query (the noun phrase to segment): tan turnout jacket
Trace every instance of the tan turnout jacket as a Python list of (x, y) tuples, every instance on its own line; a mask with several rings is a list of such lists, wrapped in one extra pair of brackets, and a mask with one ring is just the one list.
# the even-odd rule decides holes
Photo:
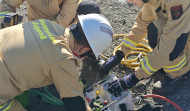
[[(1, 3), (1, 7), (0, 11), (2, 12), (6, 11), (7, 12), (14, 12), (16, 11), (16, 7), (19, 8), (21, 4), (25, 1), (28, 3), (28, 8), (27, 6), (28, 14), (28, 20), (30, 21), (39, 19), (43, 19), (54, 20), (59, 24), (63, 25), (64, 27), (68, 27), (69, 25), (75, 17), (76, 15), (76, 11), (80, 2), (80, 0), (6, 0), (2, 0), (5, 1)], [(62, 2), (63, 1), (63, 5), (61, 6), (60, 6)]]
[(190, 56), (188, 53), (190, 50), (190, 36), (189, 34), (188, 39), (185, 48), (178, 57), (174, 60), (170, 61), (169, 57), (172, 51), (176, 51), (174, 48), (177, 42), (176, 42), (181, 35), (189, 32), (190, 30), (190, 0), (150, 0), (150, 2), (146, 3), (143, 7), (139, 12), (136, 19), (136, 22), (133, 27), (129, 35), (124, 38), (122, 43), (121, 50), (125, 53), (126, 57), (136, 46), (143, 38), (147, 36), (147, 27), (150, 23), (154, 21), (154, 23), (156, 26), (158, 30), (158, 37), (157, 41), (158, 43), (153, 52), (150, 53), (141, 60), (141, 66), (140, 68), (136, 70), (136, 74), (135, 74), (138, 79), (146, 78), (152, 75), (153, 73), (162, 68), (168, 73), (172, 76), (175, 77), (180, 76), (186, 73), (190, 68), (189, 60)]
[[(83, 85), (78, 82), (79, 73), (77, 71), (77, 67), (81, 60), (72, 54), (72, 50), (74, 46), (74, 41), (72, 33), (67, 29), (59, 25), (48, 20), (40, 19), (35, 21), (17, 25), (0, 30), (0, 90), (1, 88), (0, 95), (0, 105), (4, 104), (10, 99), (22, 93), (22, 92), (31, 88), (36, 88), (46, 86), (54, 83), (58, 92), (60, 93), (60, 98), (67, 97), (72, 97), (79, 96), (83, 97)], [(87, 104), (87, 111), (90, 110)]]

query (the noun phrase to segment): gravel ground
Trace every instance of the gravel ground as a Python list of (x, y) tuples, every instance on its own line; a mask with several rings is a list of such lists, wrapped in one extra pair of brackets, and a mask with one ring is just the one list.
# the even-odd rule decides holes
[[(103, 15), (107, 17), (111, 24), (116, 35), (117, 34), (128, 34), (135, 20), (135, 17), (139, 9), (133, 6), (132, 4), (122, 3), (117, 2), (117, 0), (95, 0), (100, 6)], [(168, 96), (165, 96), (177, 104), (185, 111), (190, 111), (190, 92), (189, 94), (190, 88), (190, 82), (189, 80), (190, 76), (186, 76), (188, 77), (182, 82), (184, 83), (180, 86), (177, 86), (178, 90)], [(150, 94), (151, 94), (152, 86), (154, 82), (158, 79), (163, 77), (163, 73), (159, 72), (147, 79), (145, 79), (141, 81), (134, 87), (130, 90), (132, 93), (133, 97), (135, 97), (139, 95)], [(98, 70), (97, 66), (94, 66), (94, 63), (90, 63), (88, 62), (92, 59), (88, 58), (84, 60), (83, 66), (81, 70), (81, 76), (86, 79), (89, 84), (93, 84), (101, 79), (97, 76), (98, 73), (97, 68)], [(32, 96), (33, 98), (30, 103), (28, 109), (30, 111), (63, 111), (64, 109), (59, 107), (55, 107), (41, 101), (37, 101), (35, 97)], [(114, 73), (119, 77), (120, 77), (131, 72), (133, 72), (134, 71), (123, 66), (120, 65), (115, 67), (112, 71)], [(113, 49), (118, 45), (119, 45), (122, 40), (122, 37), (117, 37), (119, 38), (114, 38), (114, 42), (103, 54), (108, 57), (112, 56)], [(166, 102), (156, 99), (155, 101), (164, 105), (164, 111), (178, 111), (174, 107)], [(20, 15), (27, 16), (26, 7), (26, 3), (22, 4), (22, 8), (17, 10), (17, 11)], [(53, 85), (51, 85), (49, 89), (54, 95), (58, 97), (58, 95)], [(142, 105), (136, 104), (135, 108), (138, 109)], [(146, 101), (153, 101), (153, 99), (149, 99)], [(24, 22), (28, 21), (24, 17)], [(38, 89), (38, 90), (42, 91), (42, 88)]]

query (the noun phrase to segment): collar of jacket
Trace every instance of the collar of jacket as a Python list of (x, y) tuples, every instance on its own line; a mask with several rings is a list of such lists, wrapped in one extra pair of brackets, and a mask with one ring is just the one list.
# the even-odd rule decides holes
[[(72, 51), (74, 48), (74, 37), (72, 33), (69, 28), (66, 28), (65, 30), (65, 34), (64, 35), (67, 39), (68, 44), (69, 42), (69, 47), (71, 50)], [(73, 54), (73, 56), (76, 60), (77, 67), (78, 66), (79, 66), (81, 62), (80, 58), (76, 56)], [(73, 52), (71, 52), (71, 53), (72, 53)]]
[(66, 28), (65, 31), (64, 35), (67, 39), (67, 42), (69, 43), (69, 47), (72, 51), (74, 48), (74, 37), (69, 28)]

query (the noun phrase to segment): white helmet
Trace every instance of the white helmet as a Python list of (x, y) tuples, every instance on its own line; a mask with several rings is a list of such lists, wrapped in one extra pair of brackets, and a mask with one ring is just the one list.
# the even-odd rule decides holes
[(83, 31), (90, 46), (97, 60), (98, 58), (98, 57), (104, 50), (108, 48), (111, 43), (113, 39), (113, 30), (108, 20), (103, 15), (99, 14), (88, 14), (86, 15), (78, 15), (78, 18)]

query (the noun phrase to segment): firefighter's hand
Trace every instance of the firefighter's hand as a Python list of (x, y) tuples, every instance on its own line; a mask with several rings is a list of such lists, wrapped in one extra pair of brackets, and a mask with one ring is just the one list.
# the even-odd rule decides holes
[(113, 56), (104, 63), (106, 64), (104, 64), (100, 67), (99, 74), (100, 77), (103, 78), (107, 76), (108, 76), (110, 70), (121, 62), (121, 60), (125, 57), (123, 52), (119, 50), (117, 50), (115, 55)]
[(115, 96), (116, 96), (116, 97), (121, 95), (121, 91), (122, 92), (130, 88), (136, 84), (139, 80), (136, 78), (134, 74), (130, 74), (126, 76), (118, 79), (108, 84), (109, 85), (108, 92), (109, 92)]

